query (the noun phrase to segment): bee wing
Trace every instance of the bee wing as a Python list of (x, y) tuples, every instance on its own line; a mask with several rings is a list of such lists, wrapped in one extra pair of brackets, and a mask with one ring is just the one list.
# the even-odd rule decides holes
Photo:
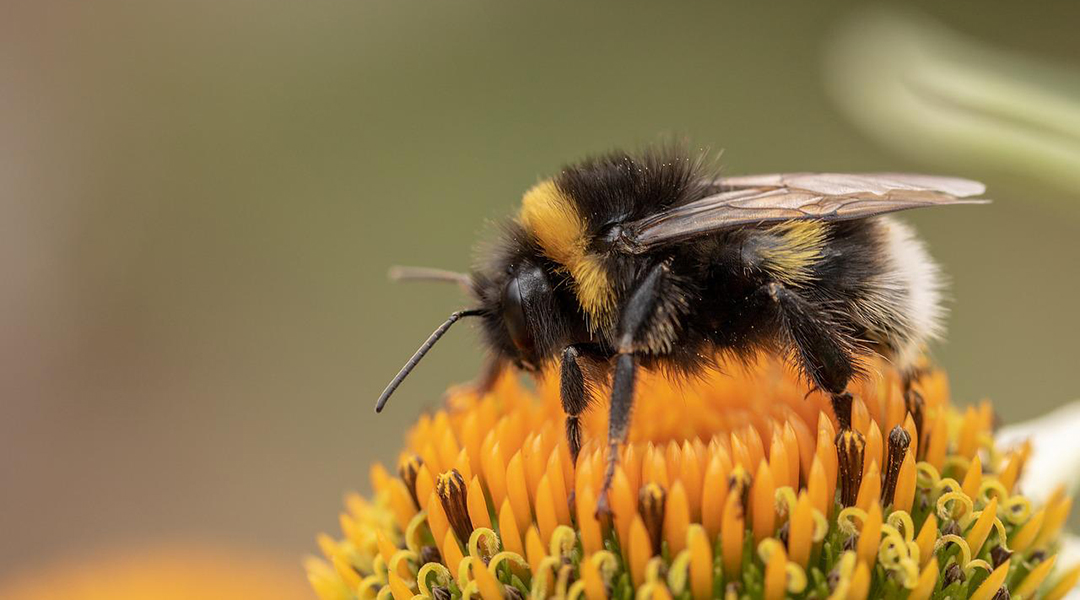
[(837, 221), (864, 218), (891, 212), (929, 206), (984, 203), (988, 201), (968, 199), (985, 191), (981, 183), (963, 179), (923, 175), (883, 173), (876, 174), (791, 173), (725, 178), (717, 183), (721, 192), (625, 225), (622, 241), (630, 253), (641, 253), (657, 247), (698, 237), (733, 227), (791, 220), (814, 220)]
[(828, 195), (838, 195), (863, 194), (884, 195), (891, 192), (910, 191), (935, 192), (961, 198), (984, 194), (986, 188), (982, 183), (966, 179), (918, 174), (892, 173), (868, 173), (858, 174), (836, 173), (778, 173), (724, 178), (717, 182), (723, 189), (766, 188), (781, 188), (796, 189)]

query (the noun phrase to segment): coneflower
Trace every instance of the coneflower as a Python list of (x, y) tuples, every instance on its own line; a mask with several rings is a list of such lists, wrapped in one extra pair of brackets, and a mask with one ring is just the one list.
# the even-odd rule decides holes
[(876, 375), (856, 387), (848, 427), (841, 428), (826, 397), (806, 390), (786, 369), (768, 361), (739, 374), (711, 375), (680, 386), (658, 376), (641, 377), (630, 441), (622, 450), (610, 497), (611, 518), (597, 519), (596, 510), (604, 466), (605, 411), (591, 411), (584, 419), (587, 442), (576, 464), (571, 464), (556, 381), (544, 379), (533, 394), (508, 375), (482, 398), (465, 387), (450, 391), (445, 408), (421, 418), (410, 433), (395, 476), (380, 464), (371, 468), (372, 497), (350, 496), (341, 519), (342, 539), (319, 536), (324, 559), (311, 559), (306, 567), (314, 589), (323, 599), (500, 598), (841, 598), (1022, 597), (1061, 598), (1078, 583), (1080, 567), (1054, 571), (1058, 538), (1071, 508), (1071, 498), (1059, 491), (1037, 507), (1016, 486), (1031, 451), (1029, 443), (1000, 449), (992, 436), (993, 413), (988, 402), (961, 409), (950, 404), (944, 375), (929, 373), (907, 395), (885, 365), (874, 365)]

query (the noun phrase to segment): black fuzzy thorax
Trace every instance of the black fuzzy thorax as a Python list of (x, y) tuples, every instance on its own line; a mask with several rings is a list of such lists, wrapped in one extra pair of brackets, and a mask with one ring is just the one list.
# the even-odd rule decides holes
[(557, 187), (577, 205), (581, 216), (585, 219), (589, 237), (600, 238), (611, 226), (644, 218), (665, 209), (697, 200), (710, 194), (712, 174), (708, 172), (704, 155), (693, 159), (678, 149), (650, 150), (639, 157), (621, 153), (614, 153), (587, 159), (575, 165), (564, 168), (554, 180)]

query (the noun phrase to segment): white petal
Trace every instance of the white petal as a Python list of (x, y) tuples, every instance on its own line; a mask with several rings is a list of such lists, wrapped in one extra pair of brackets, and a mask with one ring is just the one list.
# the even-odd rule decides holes
[[(1080, 563), (1080, 537), (1073, 535), (1064, 535), (1062, 541), (1062, 547), (1058, 554), (1057, 562), (1053, 570), (1057, 574), (1062, 573), (1069, 568)], [(1064, 596), (1064, 600), (1080, 600), (1080, 588), (1075, 588)], [(1056, 575), (1052, 574), (1051, 579)]]
[(1075, 492), (1080, 485), (1080, 401), (1076, 401), (1036, 419), (1004, 428), (997, 434), (997, 441), (1003, 447), (1014, 446), (1030, 438), (1032, 445), (1032, 454), (1021, 475), (1020, 486), (1024, 493), (1037, 502), (1044, 502), (1059, 485), (1064, 485), (1068, 491)]

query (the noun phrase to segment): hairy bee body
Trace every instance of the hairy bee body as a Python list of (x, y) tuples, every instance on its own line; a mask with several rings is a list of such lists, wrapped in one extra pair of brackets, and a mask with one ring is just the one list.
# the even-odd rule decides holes
[(461, 316), (480, 317), (495, 373), (508, 363), (531, 372), (558, 365), (569, 446), (575, 458), (581, 446), (579, 418), (597, 394), (598, 384), (610, 381), (609, 452), (604, 491), (610, 486), (619, 445), (627, 434), (637, 368), (660, 369), (682, 377), (768, 352), (789, 358), (813, 387), (829, 394), (841, 428), (850, 426), (851, 397), (845, 390), (869, 353), (884, 355), (911, 381), (924, 345), (941, 331), (941, 283), (938, 268), (908, 227), (884, 214), (912, 208), (983, 202), (963, 199), (984, 191), (980, 183), (954, 178), (888, 173), (856, 175), (799, 173), (719, 178), (705, 171), (704, 162), (665, 150), (641, 155), (613, 154), (576, 164), (525, 192), (520, 209), (470, 276), (439, 276), (465, 284), (477, 302), (476, 308), (456, 313), (432, 335), (383, 392), (377, 410), (436, 340)]
[[(837, 345), (853, 359), (872, 351), (890, 357), (900, 369), (910, 369), (924, 344), (938, 333), (941, 314), (939, 270), (907, 226), (886, 216), (850, 221), (791, 221), (734, 228), (641, 254), (620, 253), (617, 246), (622, 225), (674, 206), (691, 203), (717, 191), (695, 162), (683, 158), (650, 155), (640, 160), (627, 156), (609, 156), (566, 169), (555, 180), (543, 182), (526, 194), (525, 206), (516, 222), (510, 223), (473, 280), (481, 305), (495, 307), (484, 315), (485, 338), (495, 354), (532, 371), (561, 358), (562, 349), (572, 344), (593, 345), (592, 362), (609, 360), (619, 351), (618, 319), (636, 283), (659, 265), (664, 274), (653, 306), (632, 346), (643, 367), (665, 369), (681, 376), (724, 364), (725, 360), (747, 361), (763, 351), (791, 356), (815, 385), (838, 394), (858, 368), (854, 361), (835, 355), (828, 346)], [(550, 306), (525, 306), (533, 345), (517, 345), (507, 326), (502, 291), (523, 264), (543, 270), (551, 289)], [(818, 360), (799, 361), (798, 338), (825, 350)], [(783, 308), (807, 318), (788, 323)]]

